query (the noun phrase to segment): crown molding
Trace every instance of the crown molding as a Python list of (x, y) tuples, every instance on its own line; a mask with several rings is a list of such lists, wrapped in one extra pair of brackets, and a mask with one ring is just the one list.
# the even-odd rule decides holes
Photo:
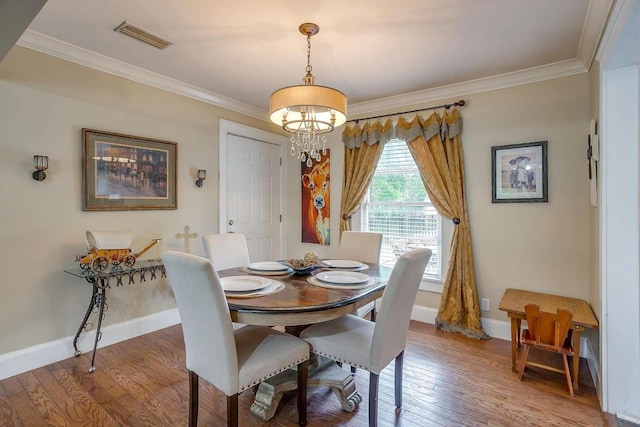
[(16, 43), (20, 46), (71, 62), (117, 76), (180, 95), (207, 103), (262, 120), (267, 120), (268, 116), (267, 111), (258, 108), (238, 101), (165, 76), (113, 59), (33, 31), (27, 29)]
[(476, 93), (486, 92), (526, 84), (583, 73), (588, 71), (584, 64), (577, 58), (519, 71), (469, 81), (395, 96), (354, 104), (348, 105), (348, 121), (357, 118), (356, 116), (400, 108), (404, 108), (441, 100), (459, 97)]
[(608, 24), (602, 36), (602, 40), (595, 57), (601, 64), (601, 71), (603, 66), (610, 69), (629, 64), (619, 62), (614, 57), (618, 49), (626, 49), (631, 52), (635, 52), (635, 55), (623, 55), (627, 58), (630, 58), (637, 63), (637, 56), (638, 49), (633, 50), (635, 45), (637, 46), (637, 38), (625, 34), (625, 27), (629, 25), (633, 26), (633, 23), (629, 24), (634, 18), (638, 21), (637, 2), (634, 0), (618, 0), (612, 9)]
[[(20, 46), (84, 66), (197, 100), (268, 122), (268, 115), (267, 111), (209, 91), (161, 75), (61, 41), (27, 29), (17, 42)], [(348, 105), (348, 120), (357, 116), (387, 110), (398, 109), (458, 97), (578, 74), (589, 70), (578, 58), (542, 66), (430, 89)]]
[(600, 38), (603, 33), (611, 10), (613, 5), (613, 0), (590, 0), (586, 17), (584, 23), (577, 55), (577, 59), (583, 63), (588, 70), (592, 63), (600, 42)]

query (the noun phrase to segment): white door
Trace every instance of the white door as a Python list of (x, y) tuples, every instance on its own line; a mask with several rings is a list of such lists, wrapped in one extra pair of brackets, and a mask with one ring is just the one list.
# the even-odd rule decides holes
[(281, 205), (282, 172), (281, 163), (281, 146), (270, 143), (232, 134), (227, 134), (226, 195), (226, 229), (221, 231), (241, 233), (246, 236), (251, 262), (280, 259), (281, 254)]

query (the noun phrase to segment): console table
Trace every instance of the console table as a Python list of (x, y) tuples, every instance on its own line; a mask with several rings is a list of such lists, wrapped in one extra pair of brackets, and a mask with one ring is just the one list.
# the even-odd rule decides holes
[(94, 327), (92, 323), (87, 323), (92, 312), (98, 312), (96, 333), (91, 361), (91, 365), (87, 372), (92, 373), (96, 370), (94, 364), (96, 353), (97, 345), (101, 338), (101, 324), (104, 316), (104, 312), (109, 308), (106, 302), (106, 289), (113, 284), (117, 287), (127, 284), (132, 284), (136, 282), (144, 282), (155, 279), (159, 277), (166, 277), (166, 272), (161, 260), (157, 259), (139, 260), (131, 268), (123, 267), (122, 264), (115, 266), (111, 265), (105, 270), (101, 272), (95, 272), (89, 269), (83, 269), (79, 267), (65, 270), (65, 272), (77, 277), (86, 279), (92, 286), (92, 293), (87, 310), (73, 341), (74, 351), (74, 356), (78, 356), (82, 353), (78, 350), (77, 343), (81, 332), (90, 330)]

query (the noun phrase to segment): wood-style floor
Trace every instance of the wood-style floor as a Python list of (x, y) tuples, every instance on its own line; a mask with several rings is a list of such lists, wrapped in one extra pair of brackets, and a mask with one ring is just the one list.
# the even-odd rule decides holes
[[(380, 379), (379, 404), (379, 425), (412, 427), (441, 426), (613, 426), (628, 425), (601, 411), (588, 368), (583, 359), (580, 376), (580, 389), (573, 398), (568, 395), (564, 376), (552, 372), (527, 370), (521, 383), (511, 370), (510, 344), (503, 340), (477, 341), (438, 331), (431, 325), (412, 321), (405, 358), (403, 409), (395, 411), (393, 394), (393, 363), (382, 372)], [(87, 373), (91, 354), (65, 360), (0, 381), (0, 427), (18, 426), (187, 426), (188, 376), (184, 364), (184, 350), (181, 327), (178, 325), (97, 350), (96, 373)], [(352, 413), (343, 412), (337, 400), (328, 389), (310, 388), (308, 396), (308, 426), (367, 426), (368, 373), (359, 369), (355, 377), (364, 402)], [(274, 418), (269, 422), (262, 422), (249, 413), (253, 392), (247, 391), (239, 397), (240, 426), (295, 426), (297, 418), (295, 394), (285, 396)], [(224, 395), (201, 380), (199, 426), (222, 426), (226, 424), (226, 400)]]

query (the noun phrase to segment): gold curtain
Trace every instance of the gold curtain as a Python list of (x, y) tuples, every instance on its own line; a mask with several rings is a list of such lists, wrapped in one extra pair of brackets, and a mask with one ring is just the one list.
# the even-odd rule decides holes
[(361, 206), (372, 179), (384, 144), (390, 139), (391, 122), (387, 120), (385, 124), (376, 123), (368, 124), (361, 128), (357, 124), (352, 127), (347, 126), (343, 132), (344, 152), (344, 168), (342, 194), (341, 200), (340, 235), (343, 231), (350, 230), (351, 226), (350, 218)]
[(442, 118), (435, 113), (424, 121), (417, 117), (409, 123), (400, 118), (396, 126), (398, 137), (406, 141), (419, 170), (428, 194), (432, 203), (442, 217), (452, 220), (455, 225), (451, 243), (449, 263), (435, 326), (442, 330), (456, 332), (475, 339), (489, 339), (482, 329), (476, 283), (469, 222), (465, 194), (464, 171), (461, 136), (462, 120), (457, 110), (455, 109), (449, 113), (445, 112)]

